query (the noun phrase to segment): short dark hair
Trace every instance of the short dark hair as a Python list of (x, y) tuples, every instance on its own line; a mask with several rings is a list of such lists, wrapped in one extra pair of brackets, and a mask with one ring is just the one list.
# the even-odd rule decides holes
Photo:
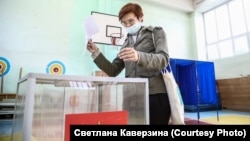
[(122, 7), (119, 12), (119, 17), (118, 15), (119, 19), (120, 22), (124, 15), (125, 15), (131, 12), (133, 12), (137, 18), (138, 19), (141, 17), (143, 17), (143, 13), (142, 9), (140, 5), (135, 3), (128, 3)]

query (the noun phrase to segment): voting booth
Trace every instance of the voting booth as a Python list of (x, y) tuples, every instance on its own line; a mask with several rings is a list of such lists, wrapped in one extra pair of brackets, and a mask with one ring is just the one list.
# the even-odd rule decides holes
[(143, 78), (127, 78), (109, 77), (87, 76), (58, 75), (52, 74), (30, 73), (19, 80), (18, 84), (16, 101), (13, 124), (13, 129), (11, 139), (13, 141), (69, 141), (69, 130), (71, 124), (82, 125), (120, 125), (149, 124), (148, 84), (148, 80)]
[(197, 116), (198, 120), (200, 118), (199, 111), (204, 110), (217, 109), (217, 117), (218, 115), (218, 106), (219, 102), (218, 99), (218, 95), (216, 91), (216, 84), (214, 67), (214, 63), (212, 62), (206, 61), (190, 60), (186, 59), (170, 58), (170, 64), (175, 78), (180, 88), (184, 104), (184, 107), (186, 111), (198, 111)]

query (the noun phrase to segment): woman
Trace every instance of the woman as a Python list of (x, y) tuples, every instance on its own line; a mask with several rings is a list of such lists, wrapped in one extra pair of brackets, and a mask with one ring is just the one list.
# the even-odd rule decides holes
[(89, 52), (91, 52), (95, 62), (98, 67), (110, 76), (117, 76), (125, 67), (125, 77), (134, 78), (148, 78), (149, 82), (149, 119), (150, 125), (161, 124), (167, 125), (169, 121), (171, 111), (166, 88), (164, 82), (162, 75), (160, 70), (168, 65), (169, 58), (165, 32), (161, 27), (142, 26), (143, 18), (143, 12), (141, 6), (135, 3), (128, 3), (122, 7), (119, 12), (119, 20), (126, 29), (128, 33), (127, 38), (121, 48), (121, 49), (116, 58), (111, 62), (108, 61), (93, 42), (88, 41), (87, 48)]

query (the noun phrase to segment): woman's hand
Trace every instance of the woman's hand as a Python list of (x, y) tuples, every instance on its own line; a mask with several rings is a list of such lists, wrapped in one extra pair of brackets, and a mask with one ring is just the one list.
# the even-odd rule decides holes
[(126, 47), (126, 48), (121, 49), (118, 55), (119, 58), (122, 59), (124, 60), (122, 61), (128, 61), (137, 62), (138, 60), (138, 54), (136, 50), (134, 48), (130, 47)]
[(98, 49), (95, 43), (92, 42), (92, 40), (88, 40), (87, 46), (87, 50), (92, 53), (96, 52)]

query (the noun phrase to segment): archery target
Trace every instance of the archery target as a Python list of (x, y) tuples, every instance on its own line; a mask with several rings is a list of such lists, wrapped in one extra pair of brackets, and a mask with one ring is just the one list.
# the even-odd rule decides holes
[(46, 69), (46, 73), (51, 74), (61, 74), (59, 75), (64, 74), (65, 74), (65, 65), (60, 61), (52, 61), (47, 65)]
[(8, 74), (8, 73), (10, 69), (10, 65), (9, 61), (5, 58), (0, 56), (0, 77), (4, 76), (4, 75)]

